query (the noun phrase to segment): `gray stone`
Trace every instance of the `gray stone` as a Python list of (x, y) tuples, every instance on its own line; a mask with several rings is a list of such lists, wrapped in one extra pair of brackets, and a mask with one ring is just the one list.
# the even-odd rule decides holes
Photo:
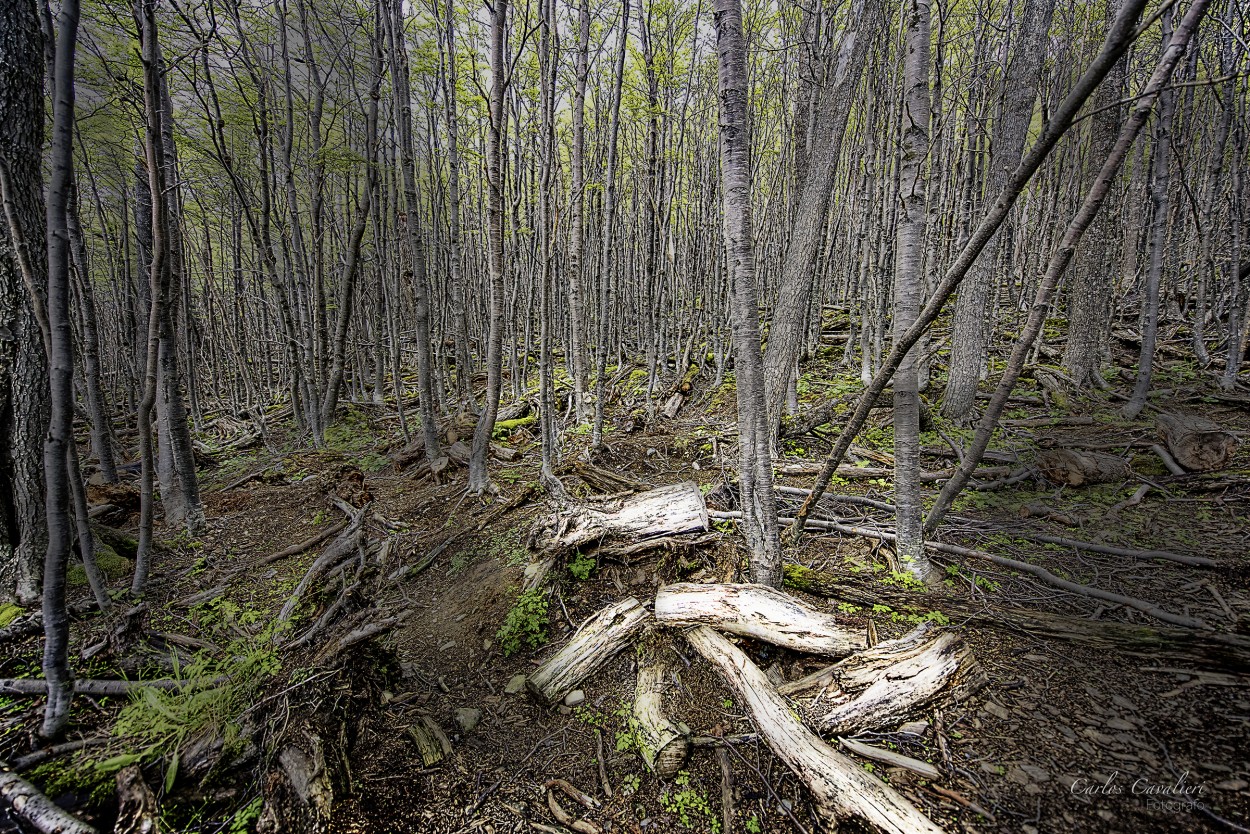
[(506, 694), (516, 694), (522, 691), (525, 685), (527, 678), (523, 673), (512, 676), (506, 685), (504, 690)]
[(472, 732), (480, 722), (482, 717), (482, 710), (474, 708), (459, 708), (455, 714), (455, 721), (465, 733)]
[(569, 707), (575, 707), (581, 704), (586, 700), (586, 696), (583, 690), (577, 689), (568, 693), (564, 699), (564, 704)]

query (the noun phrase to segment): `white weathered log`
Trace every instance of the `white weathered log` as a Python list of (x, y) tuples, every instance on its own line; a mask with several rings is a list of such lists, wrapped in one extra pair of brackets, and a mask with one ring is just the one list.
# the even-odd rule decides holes
[(867, 687), (880, 678), (889, 667), (922, 651), (933, 638), (934, 626), (929, 622), (924, 622), (902, 637), (877, 643), (838, 662), (817, 670), (802, 678), (779, 686), (780, 694), (791, 696), (814, 689), (857, 692)]
[(930, 764), (891, 750), (875, 747), (848, 738), (840, 738), (839, 743), (845, 748), (856, 755), (894, 767), (902, 768), (918, 774), (927, 779), (935, 780), (940, 777), (940, 773), (936, 767)]
[(69, 814), (54, 803), (33, 785), (14, 773), (6, 763), (0, 761), (0, 797), (10, 808), (14, 816), (42, 834), (97, 834), (96, 829)]
[(643, 760), (660, 778), (671, 778), (682, 768), (689, 750), (689, 741), (666, 716), (663, 710), (663, 691), (668, 667), (653, 645), (642, 644), (633, 709)]
[(761, 670), (740, 650), (708, 626), (701, 626), (687, 633), (687, 638), (696, 651), (715, 666), (740, 701), (746, 705), (759, 732), (773, 751), (795, 774), (811, 792), (816, 813), (830, 828), (836, 828), (839, 821), (854, 817), (892, 834), (934, 834), (942, 830), (893, 789), (868, 773), (824, 742), (796, 718), (788, 702), (778, 694)]
[(1165, 413), (1158, 415), (1156, 424), (1159, 437), (1165, 442), (1168, 450), (1177, 463), (1187, 471), (1214, 471), (1226, 466), (1240, 446), (1237, 438), (1210, 420), (1190, 414)]
[(550, 705), (558, 702), (579, 683), (599, 668), (635, 639), (645, 626), (650, 615), (636, 598), (630, 597), (605, 608), (586, 620), (564, 646), (533, 673), (526, 682), (530, 692), (541, 702)]
[(531, 530), (529, 541), (532, 549), (547, 552), (562, 552), (610, 536), (633, 540), (662, 535), (706, 531), (709, 526), (707, 510), (697, 484), (692, 481), (650, 490), (597, 506), (582, 504), (568, 505), (539, 520)]
[(679, 583), (662, 587), (657, 593), (655, 611), (657, 621), (666, 626), (711, 625), (719, 629), (798, 651), (829, 656), (842, 656), (865, 647), (863, 635), (838, 626), (835, 616), (812, 609), (786, 593), (757, 584), (707, 584)]
[[(834, 701), (842, 700), (830, 709), (819, 711), (814, 724), (822, 733), (838, 735), (897, 726), (944, 693), (963, 698), (983, 685), (984, 675), (967, 645), (955, 634), (947, 632), (928, 642), (918, 651), (909, 646), (902, 653), (904, 658), (883, 668), (876, 662), (851, 666), (845, 686), (861, 685), (866, 677), (875, 676), (871, 684), (848, 701), (835, 694)], [(882, 643), (871, 651), (875, 652), (888, 644)]]

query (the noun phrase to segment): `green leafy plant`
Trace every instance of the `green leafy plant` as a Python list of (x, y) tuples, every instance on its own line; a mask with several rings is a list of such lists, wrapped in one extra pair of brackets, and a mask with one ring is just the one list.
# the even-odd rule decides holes
[(540, 589), (535, 588), (520, 594), (497, 634), (505, 656), (510, 656), (521, 650), (523, 645), (527, 645), (531, 648), (538, 648), (547, 642), (547, 624), (548, 600)]
[(578, 580), (587, 580), (596, 567), (596, 563), (594, 559), (582, 553), (578, 553), (573, 561), (569, 563), (568, 567), (571, 574)]
[(693, 828), (699, 819), (704, 818), (709, 829), (718, 834), (721, 830), (721, 824), (706, 797), (700, 792), (690, 787), (690, 774), (686, 771), (680, 771), (674, 781), (676, 786), (683, 789), (679, 791), (662, 793), (660, 797), (660, 802), (665, 811), (677, 817), (683, 827), (688, 829)]

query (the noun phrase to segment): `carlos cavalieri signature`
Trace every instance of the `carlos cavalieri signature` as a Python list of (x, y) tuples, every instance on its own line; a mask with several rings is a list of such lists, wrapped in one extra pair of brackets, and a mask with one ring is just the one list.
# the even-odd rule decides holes
[(1207, 785), (1190, 782), (1190, 771), (1185, 771), (1170, 782), (1156, 782), (1145, 776), (1135, 777), (1117, 770), (1104, 778), (1079, 777), (1073, 780), (1069, 788), (1071, 795), (1085, 799), (1128, 795), (1142, 797), (1148, 807), (1161, 810), (1178, 810), (1203, 805), (1200, 800), (1207, 795)]

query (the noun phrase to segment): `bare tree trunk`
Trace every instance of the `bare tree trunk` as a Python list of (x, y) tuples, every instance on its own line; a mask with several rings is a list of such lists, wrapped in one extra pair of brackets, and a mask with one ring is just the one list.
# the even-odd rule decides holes
[(752, 580), (774, 588), (781, 585), (781, 560), (775, 496), (772, 483), (772, 470), (763, 363), (760, 346), (758, 294), (755, 275), (751, 194), (751, 169), (746, 48), (739, 0), (718, 0), (714, 3), (721, 106), (721, 147), (724, 241), (733, 302), (731, 306), (738, 413), (740, 502), (743, 512), (742, 524), (748, 542)]
[(812, 133), (812, 148), (806, 164), (790, 237), (787, 247), (764, 360), (764, 370), (770, 444), (780, 424), (787, 385), (794, 374), (801, 350), (806, 319), (816, 278), (816, 257), (826, 236), (830, 203), (854, 96), (859, 84), (868, 50), (884, 23), (879, 0), (857, 0), (852, 6), (841, 41), (828, 57), (825, 83), (817, 104)]
[(444, 29), (446, 41), (447, 59), (446, 87), (445, 91), (448, 165), (448, 251), (449, 269), (448, 286), (452, 309), (452, 323), (455, 346), (456, 382), (461, 411), (474, 407), (472, 384), (473, 367), (468, 345), (468, 335), (461, 264), (461, 202), (459, 132), (457, 109), (457, 55), (453, 0), (446, 0)]
[(44, 109), (42, 35), (34, 3), (0, 4), (0, 53), (7, 57), (0, 65), (0, 188), (6, 221), (0, 234), (0, 597), (29, 605), (39, 600), (41, 568), (47, 547), (41, 443), (48, 426), (47, 360), (42, 332), (46, 319), (43, 296), (46, 288), (46, 214), (43, 202), (42, 159), (45, 119)]
[[(1127, 419), (1135, 419), (1146, 405), (1152, 376), (1152, 367), (1156, 350), (1161, 282), (1166, 244), (1170, 206), (1169, 189), (1172, 157), (1171, 132), (1175, 106), (1176, 92), (1169, 89), (1162, 92), (1159, 98), (1159, 113), (1155, 130), (1153, 154), (1153, 178), (1150, 197), (1153, 214), (1151, 221), (1140, 352), (1136, 382), (1131, 397), (1122, 412)], [(1167, 54), (1172, 33), (1172, 13), (1170, 9), (1164, 12), (1162, 26), (1162, 50)]]
[[(893, 329), (895, 340), (903, 336), (919, 314), (923, 292), (924, 248), (927, 185), (923, 167), (929, 147), (929, 82), (931, 25), (929, 0), (910, 0), (904, 11), (906, 27), (899, 208), (895, 259)], [(923, 507), (920, 490), (920, 411), (917, 358), (913, 351), (903, 357), (894, 378), (894, 480), (896, 512), (897, 553), (902, 566), (922, 582), (929, 582), (933, 574), (924, 548), (922, 526)]]
[[(1003, 188), (1012, 171), (1019, 163), (1033, 118), (1034, 104), (1040, 84), (1040, 73), (1047, 51), (1054, 0), (1026, 0), (1020, 28), (1023, 39), (1003, 76), (1001, 112), (995, 120), (990, 152), (987, 193), (996, 194)], [(994, 321), (990, 302), (1004, 234), (993, 236), (961, 285), (957, 297), (952, 331), (948, 381), (942, 407), (943, 414), (954, 421), (966, 422), (971, 414), (979, 381), (985, 368), (990, 334)]]
[(508, 0), (494, 0), (491, 10), (490, 64), (492, 77), (489, 106), (489, 123), (486, 153), (488, 188), (488, 254), (490, 279), (489, 326), (486, 361), (487, 381), (484, 403), (475, 428), (469, 465), (469, 492), (477, 494), (496, 491), (487, 471), (487, 456), (498, 409), (501, 385), (504, 300), (504, 232), (503, 177), (501, 163), (506, 126), (505, 93), (509, 80), (504, 58), (504, 48), (507, 35)]
[(78, 0), (66, 0), (58, 13), (54, 65), (50, 180), (47, 189), (47, 301), (50, 390), (50, 420), (44, 447), (44, 467), (48, 540), (44, 569), (42, 609), (45, 640), (42, 666), (48, 694), (40, 733), (47, 738), (59, 735), (68, 720), (73, 690), (73, 679), (68, 660), (69, 620), (66, 605), (66, 573), (73, 539), (67, 459), (74, 442), (73, 433), (74, 407), (73, 374), (74, 351), (70, 311), (70, 263), (68, 221), (68, 208), (73, 182), (74, 68), (79, 12)]
[(585, 165), (584, 161), (586, 92), (589, 69), (588, 64), (589, 43), (591, 26), (590, 0), (581, 0), (579, 6), (574, 89), (572, 111), (571, 196), (571, 218), (569, 236), (569, 324), (571, 335), (568, 361), (573, 382), (574, 413), (579, 424), (587, 419), (587, 364), (585, 310), (583, 283), (583, 256), (585, 221)]

